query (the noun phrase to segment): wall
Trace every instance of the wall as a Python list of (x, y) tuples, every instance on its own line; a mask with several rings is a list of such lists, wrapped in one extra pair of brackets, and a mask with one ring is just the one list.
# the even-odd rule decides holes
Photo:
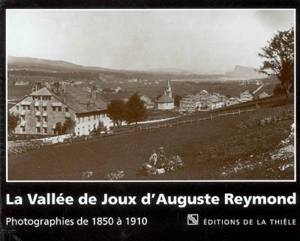
[[(10, 112), (14, 113), (19, 115), (21, 120), (19, 124), (16, 128), (14, 133), (17, 134), (47, 135), (52, 135), (57, 134), (54, 128), (55, 128), (56, 123), (61, 122), (62, 126), (65, 121), (65, 117), (70, 117), (74, 119), (75, 115), (74, 111), (73, 111), (62, 103), (52, 96), (48, 96), (43, 99), (42, 95), (39, 99), (33, 99), (39, 97), (28, 96), (10, 109)], [(44, 99), (49, 98), (51, 99)]]

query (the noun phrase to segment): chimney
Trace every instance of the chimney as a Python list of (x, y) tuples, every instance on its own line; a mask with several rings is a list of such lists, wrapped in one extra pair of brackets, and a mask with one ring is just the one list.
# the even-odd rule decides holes
[(36, 85), (35, 91), (36, 90), (37, 91), (41, 89), (41, 82), (37, 82)]
[(96, 100), (97, 94), (95, 90), (92, 90), (91, 95), (92, 99), (95, 100)]
[(66, 83), (63, 83), (63, 93), (66, 93)]
[(53, 92), (56, 94), (58, 94), (59, 88), (59, 83), (57, 82), (56, 81), (53, 85)]

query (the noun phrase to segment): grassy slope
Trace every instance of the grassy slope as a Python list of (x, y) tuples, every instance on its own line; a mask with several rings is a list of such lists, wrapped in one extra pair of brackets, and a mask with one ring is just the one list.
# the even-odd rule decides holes
[[(258, 180), (293, 179), (293, 167), (280, 171), (277, 166), (284, 163), (266, 161), (247, 170), (241, 171), (224, 176), (223, 172), (230, 169), (239, 161), (254, 155), (253, 162), (263, 161), (256, 158), (263, 158), (266, 152), (277, 147), (279, 143), (289, 135), (291, 124), (293, 120), (289, 118), (267, 126), (260, 126), (259, 123), (262, 118), (274, 116), (286, 116), (287, 109), (293, 114), (293, 105), (270, 108), (263, 108), (251, 113), (221, 118), (203, 122), (147, 131), (137, 132), (131, 134), (91, 140), (86, 142), (67, 145), (48, 146), (41, 149), (16, 156), (9, 156), (8, 167), (9, 179), (15, 180), (80, 180), (83, 171), (93, 171), (92, 180), (103, 180), (108, 173), (124, 170), (126, 180), (220, 180), (224, 179), (241, 180)], [(139, 169), (143, 163), (147, 162), (152, 150), (157, 150), (161, 146), (165, 147), (167, 156), (172, 154), (179, 155), (185, 163), (185, 167), (179, 171), (151, 177), (138, 175)]]

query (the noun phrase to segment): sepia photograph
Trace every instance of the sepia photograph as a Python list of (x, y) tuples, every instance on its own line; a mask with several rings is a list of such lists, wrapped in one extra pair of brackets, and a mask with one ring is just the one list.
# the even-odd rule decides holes
[(6, 182), (230, 182), (296, 182), (295, 137), (295, 50), (295, 9), (103, 9), (6, 9), (6, 101), (7, 109)]

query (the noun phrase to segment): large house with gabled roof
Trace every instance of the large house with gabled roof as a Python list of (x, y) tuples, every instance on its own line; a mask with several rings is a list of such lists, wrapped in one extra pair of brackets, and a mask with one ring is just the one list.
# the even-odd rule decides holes
[(74, 134), (78, 136), (89, 135), (91, 131), (97, 129), (100, 125), (108, 127), (112, 124), (106, 113), (107, 103), (102, 97), (95, 92), (89, 93), (71, 84), (71, 85), (55, 83), (51, 86), (41, 88), (41, 83), (38, 83), (34, 91), (25, 97), (9, 109), (10, 112), (19, 115), (20, 120), (14, 132), (15, 134), (36, 135), (54, 135), (58, 134), (57, 123), (63, 124), (68, 116), (76, 122), (74, 130)]

